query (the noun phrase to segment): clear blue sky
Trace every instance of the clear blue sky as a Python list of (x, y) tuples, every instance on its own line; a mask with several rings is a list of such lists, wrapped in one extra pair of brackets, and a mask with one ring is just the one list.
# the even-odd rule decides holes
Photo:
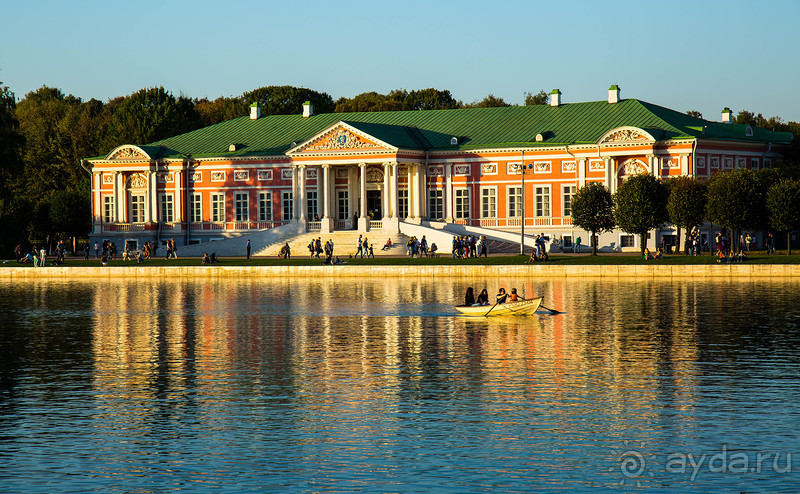
[(196, 97), (234, 96), (265, 85), (295, 85), (329, 93), (334, 99), (367, 91), (387, 92), (393, 89), (449, 88), (455, 98), (471, 103), (491, 93), (511, 103), (523, 103), (525, 91), (561, 89), (564, 103), (606, 99), (608, 86), (619, 83), (624, 97), (641, 99), (681, 111), (696, 109), (715, 121), (724, 106), (800, 122), (800, 0), (728, 1), (705, 0), (660, 2), (644, 1), (409, 0), (392, 2), (368, 1), (133, 1), (8, 1), (0, 8), (0, 78), (19, 98), (45, 84), (85, 99), (124, 96), (145, 87), (162, 86), (173, 93)]

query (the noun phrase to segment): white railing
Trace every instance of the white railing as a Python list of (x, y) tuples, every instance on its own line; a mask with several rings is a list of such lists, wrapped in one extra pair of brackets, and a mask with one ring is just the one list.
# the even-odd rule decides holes
[(496, 227), (498, 226), (498, 222), (496, 218), (483, 218), (481, 219), (480, 220), (480, 227)]
[(162, 223), (160, 227), (162, 231), (171, 231), (176, 229), (174, 223)]
[(521, 226), (521, 218), (515, 217), (511, 217), (513, 218), (508, 218), (506, 221), (507, 226), (512, 227), (517, 227)]
[(306, 231), (309, 232), (319, 232), (321, 229), (321, 221), (310, 221), (306, 223)]
[(335, 229), (338, 230), (344, 230), (349, 229), (350, 225), (349, 225), (347, 220), (336, 220), (335, 223)]
[(142, 223), (107, 223), (103, 225), (103, 231), (108, 232), (117, 231), (121, 232), (136, 231), (146, 231), (146, 224)]
[(534, 219), (534, 226), (551, 226), (552, 224), (552, 218), (550, 217), (537, 217), (535, 218)]

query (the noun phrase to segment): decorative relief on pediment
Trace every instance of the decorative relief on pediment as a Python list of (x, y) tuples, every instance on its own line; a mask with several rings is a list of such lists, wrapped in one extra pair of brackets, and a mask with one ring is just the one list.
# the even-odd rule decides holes
[(284, 180), (291, 180), (293, 175), (292, 173), (292, 169), (282, 169), (281, 172), (281, 179)]
[(136, 173), (129, 178), (128, 183), (128, 188), (133, 189), (139, 189), (147, 187), (147, 180), (145, 176), (140, 173)]
[(442, 165), (432, 165), (428, 167), (428, 176), (431, 177), (440, 177), (444, 176), (444, 166)]
[(344, 128), (337, 128), (313, 142), (303, 149), (303, 151), (343, 150), (348, 149), (375, 148), (380, 146), (363, 138)]
[(562, 167), (562, 172), (574, 172), (576, 169), (576, 162), (574, 161), (565, 161), (561, 163)]
[(485, 164), (481, 164), (481, 175), (496, 175), (497, 173), (497, 163), (483, 163)]
[(623, 174), (628, 176), (644, 174), (647, 174), (648, 172), (647, 166), (639, 160), (635, 159), (629, 159), (622, 164), (620, 168)]
[(379, 167), (369, 167), (366, 172), (367, 183), (379, 183), (383, 181), (384, 175), (383, 170)]
[(654, 139), (642, 132), (634, 129), (621, 129), (610, 133), (601, 140), (601, 143), (610, 143), (634, 141), (651, 141)]
[(140, 151), (132, 147), (123, 147), (114, 152), (108, 159), (110, 160), (114, 160), (118, 159), (122, 160), (139, 159), (150, 159)]
[(272, 171), (273, 170), (258, 170), (257, 173), (257, 179), (260, 181), (271, 181), (273, 176)]
[(454, 166), (454, 174), (458, 176), (466, 176), (470, 175), (471, 171), (471, 168), (470, 164), (460, 164)]

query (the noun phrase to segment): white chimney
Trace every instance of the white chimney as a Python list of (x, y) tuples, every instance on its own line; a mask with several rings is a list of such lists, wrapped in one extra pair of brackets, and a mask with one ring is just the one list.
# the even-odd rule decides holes
[(256, 102), (255, 102), (250, 105), (250, 119), (254, 120), (260, 118), (260, 105)]
[(724, 123), (728, 124), (732, 123), (732, 112), (730, 108), (726, 107), (722, 110), (721, 115), (721, 122)]
[(561, 105), (561, 94), (562, 94), (559, 89), (553, 89), (550, 94), (550, 106), (557, 107)]
[(303, 112), (302, 117), (307, 118), (313, 115), (313, 106), (311, 102), (307, 101), (303, 103)]
[(608, 88), (608, 103), (611, 104), (618, 103), (620, 100), (620, 94), (621, 88), (615, 84)]

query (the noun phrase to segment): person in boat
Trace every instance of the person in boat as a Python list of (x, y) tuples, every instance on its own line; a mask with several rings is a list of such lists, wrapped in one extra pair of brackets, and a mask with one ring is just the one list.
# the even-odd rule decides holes
[(489, 298), (487, 289), (483, 289), (478, 296), (476, 303), (483, 306), (489, 305)]
[(500, 288), (498, 293), (496, 296), (496, 304), (502, 304), (506, 302), (508, 297), (508, 293), (507, 295), (505, 288)]
[(468, 287), (466, 291), (465, 297), (465, 301), (464, 305), (466, 306), (470, 306), (475, 305), (476, 301), (475, 300), (474, 294), (473, 287)]
[(517, 293), (517, 289), (516, 288), (512, 288), (510, 294), (508, 298), (509, 302), (516, 302), (522, 300), (518, 295)]

